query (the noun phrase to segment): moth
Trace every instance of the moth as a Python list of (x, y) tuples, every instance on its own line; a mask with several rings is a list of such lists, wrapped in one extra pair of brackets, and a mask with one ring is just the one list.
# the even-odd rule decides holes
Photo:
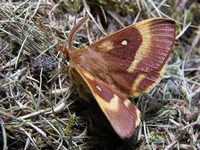
[(73, 27), (68, 38), (68, 48), (59, 49), (69, 56), (69, 60), (68, 73), (73, 83), (79, 85), (79, 95), (84, 98), (87, 98), (87, 93), (91, 93), (96, 100), (102, 111), (105, 115), (116, 133), (118, 134), (120, 138), (125, 139), (130, 138), (134, 132), (134, 129), (140, 124), (140, 112), (137, 108), (128, 98), (130, 96), (136, 97), (143, 93), (147, 93), (160, 81), (164, 71), (164, 67), (170, 55), (175, 39), (175, 22), (169, 19), (155, 18), (142, 21), (122, 29), (95, 42), (86, 48), (74, 49), (73, 46), (73, 40), (74, 36), (79, 29), (90, 17), (86, 17)]

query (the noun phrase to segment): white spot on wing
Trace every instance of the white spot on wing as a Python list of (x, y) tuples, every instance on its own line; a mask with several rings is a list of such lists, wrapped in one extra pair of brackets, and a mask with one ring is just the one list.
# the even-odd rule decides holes
[(127, 40), (124, 40), (120, 43), (123, 45), (128, 45), (128, 44)]
[(101, 91), (101, 88), (98, 86), (95, 87), (100, 91)]

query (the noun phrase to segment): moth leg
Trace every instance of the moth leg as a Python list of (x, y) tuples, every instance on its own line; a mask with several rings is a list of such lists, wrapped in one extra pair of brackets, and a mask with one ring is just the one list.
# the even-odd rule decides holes
[(66, 73), (66, 71), (68, 75), (68, 73), (69, 67), (65, 65), (62, 65), (61, 68), (60, 68), (56, 71), (48, 82), (48, 83), (55, 79), (58, 75), (62, 72)]

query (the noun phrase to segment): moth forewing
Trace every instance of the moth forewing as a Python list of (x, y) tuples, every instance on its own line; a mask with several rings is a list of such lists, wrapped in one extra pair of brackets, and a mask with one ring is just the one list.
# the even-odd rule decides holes
[[(109, 79), (113, 79), (109, 82), (101, 77), (100, 78), (109, 84), (112, 83), (115, 88), (128, 95), (137, 96), (140, 94), (150, 91), (160, 79), (163, 68), (169, 57), (172, 50), (173, 45), (175, 41), (175, 22), (171, 20), (167, 19), (159, 18), (153, 18), (131, 25), (112, 34), (105, 37), (89, 46), (89, 49), (91, 49), (100, 55), (107, 63), (102, 68), (106, 68), (108, 71)], [(132, 86), (139, 80), (139, 78), (141, 82), (137, 85), (142, 85), (142, 88), (138, 89)], [(99, 72), (90, 72), (95, 76), (99, 77), (99, 75), (102, 70), (99, 70)]]
[(140, 121), (140, 112), (130, 101), (125, 95), (118, 91), (114, 88), (107, 84), (103, 81), (98, 78), (95, 77), (88, 72), (82, 68), (76, 65), (76, 69), (83, 79), (87, 84), (98, 104), (105, 115), (109, 121), (111, 125), (115, 131), (122, 139), (129, 138), (131, 137), (136, 127), (139, 125)]

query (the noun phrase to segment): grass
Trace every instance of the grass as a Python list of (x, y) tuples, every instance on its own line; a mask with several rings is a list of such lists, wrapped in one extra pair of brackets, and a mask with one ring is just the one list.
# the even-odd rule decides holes
[[(22, 2), (0, 1), (0, 8), (0, 74), (0, 149), (118, 149), (155, 149), (200, 149), (200, 64), (200, 23), (199, 14), (200, 3), (195, 1), (150, 0), (146, 1), (107, 1), (103, 0), (95, 1), (85, 1), (76, 0), (72, 3), (66, 0), (62, 1), (26, 1)], [(167, 65), (165, 73), (162, 80), (150, 93), (142, 95), (134, 100), (136, 104), (142, 113), (142, 121), (132, 141), (123, 141), (115, 137), (116, 135), (110, 130), (104, 117), (93, 104), (89, 104), (80, 99), (76, 91), (75, 87), (72, 87), (67, 74), (62, 72), (56, 76), (49, 82), (52, 77), (62, 66), (65, 61), (65, 57), (57, 49), (58, 44), (68, 45), (67, 38), (70, 30), (79, 19), (86, 14), (90, 15), (90, 20), (76, 35), (74, 42), (75, 47), (84, 47), (112, 32), (117, 30), (134, 22), (154, 17), (163, 17), (175, 19), (177, 28), (176, 41), (173, 52)]]

